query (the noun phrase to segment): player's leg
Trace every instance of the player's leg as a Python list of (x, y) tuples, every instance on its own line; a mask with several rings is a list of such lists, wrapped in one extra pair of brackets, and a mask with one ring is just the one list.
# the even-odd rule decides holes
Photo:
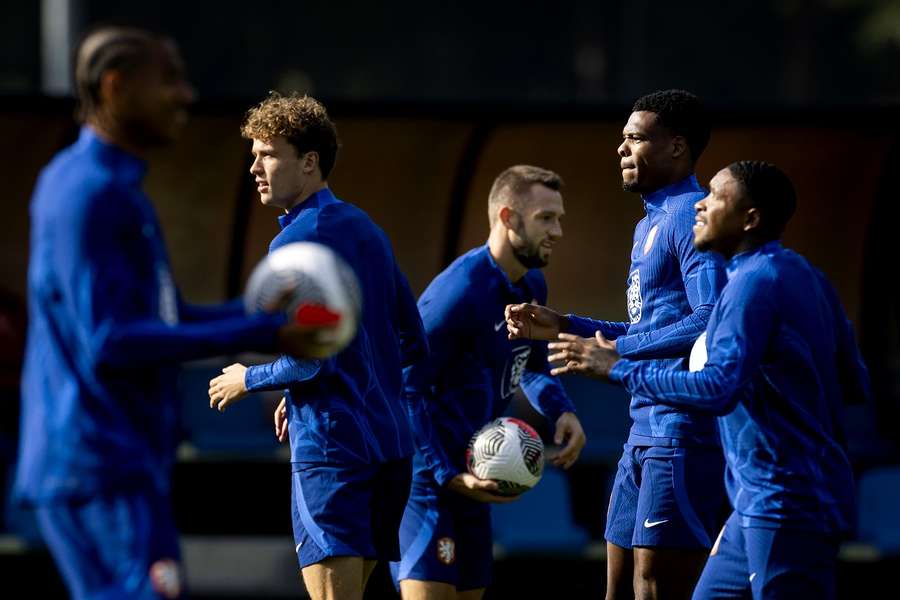
[(640, 488), (634, 535), (632, 541), (634, 549), (634, 593), (636, 599), (689, 598), (702, 570), (717, 529), (717, 522), (724, 499), (724, 460), (719, 449), (667, 447), (648, 447), (641, 450), (639, 461), (641, 466)]
[(363, 589), (365, 589), (367, 585), (371, 575), (378, 563), (378, 560), (368, 559), (363, 560)]
[(635, 448), (625, 444), (617, 469), (609, 501), (605, 537), (607, 541), (607, 577), (606, 600), (618, 600), (633, 597), (633, 571), (632, 542), (635, 526), (636, 512), (639, 495), (640, 472), (634, 457)]
[(733, 513), (721, 530), (713, 546), (706, 564), (693, 593), (692, 600), (751, 600), (751, 583), (743, 529), (741, 528), (739, 515)]
[(824, 600), (833, 600), (836, 596), (835, 574), (838, 543), (833, 537), (814, 532), (782, 528), (778, 529), (747, 527), (742, 530), (746, 540), (749, 580), (754, 599), (813, 598)]
[(706, 562), (708, 554), (706, 550), (695, 550), (634, 547), (634, 574), (633, 585), (635, 600), (689, 599)]
[(400, 581), (400, 586), (401, 596), (403, 600), (457, 600), (457, 593), (455, 585), (441, 582), (405, 579)]
[(180, 598), (184, 589), (177, 534), (168, 499), (152, 490), (141, 490), (101, 496), (81, 503), (59, 503), (38, 507), (37, 514), (39, 527), (73, 598), (125, 597), (139, 599)]
[(356, 556), (350, 557), (342, 556), (327, 558), (317, 563), (302, 568), (302, 577), (308, 593), (312, 600), (361, 600), (363, 595), (363, 557)]

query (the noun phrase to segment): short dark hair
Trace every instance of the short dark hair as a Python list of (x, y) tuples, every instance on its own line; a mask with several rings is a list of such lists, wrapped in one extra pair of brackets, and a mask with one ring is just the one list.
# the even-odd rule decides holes
[(78, 45), (75, 53), (74, 74), (77, 102), (77, 117), (82, 122), (88, 119), (99, 107), (100, 100), (99, 96), (101, 80), (104, 73), (110, 70), (118, 70), (128, 73), (147, 63), (152, 53), (152, 49), (162, 43), (163, 38), (156, 34), (139, 28), (127, 26), (102, 26), (86, 33)]
[(497, 176), (489, 193), (489, 221), (492, 228), (496, 222), (499, 207), (506, 206), (520, 207), (522, 203), (524, 194), (530, 191), (533, 185), (539, 184), (553, 191), (560, 191), (564, 185), (561, 177), (553, 171), (532, 165), (516, 165), (506, 169)]
[(678, 89), (671, 89), (651, 93), (641, 97), (634, 104), (632, 112), (646, 111), (655, 113), (660, 123), (675, 134), (684, 137), (689, 147), (692, 161), (696, 163), (709, 141), (711, 128), (709, 116), (705, 108), (697, 96), (687, 91)]
[(273, 91), (263, 102), (248, 111), (241, 129), (242, 136), (248, 139), (256, 139), (269, 142), (276, 137), (284, 137), (297, 151), (299, 155), (312, 151), (318, 154), (322, 179), (327, 179), (334, 166), (338, 150), (340, 145), (335, 124), (331, 121), (325, 108), (320, 102), (309, 96), (290, 95), (285, 97)]
[(796, 209), (796, 196), (794, 186), (786, 174), (771, 163), (760, 161), (743, 160), (732, 163), (727, 167), (732, 176), (741, 184), (745, 192), (745, 198), (754, 207), (760, 211), (761, 219), (757, 235), (766, 241), (780, 238), (786, 226)]

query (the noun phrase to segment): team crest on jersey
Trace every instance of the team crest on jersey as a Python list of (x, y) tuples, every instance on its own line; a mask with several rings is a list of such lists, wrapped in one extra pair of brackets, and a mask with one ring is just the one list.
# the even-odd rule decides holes
[(149, 575), (152, 587), (162, 598), (171, 599), (178, 598), (182, 593), (181, 574), (179, 565), (175, 560), (168, 558), (164, 558), (153, 563), (150, 568)]
[(530, 346), (524, 346), (513, 350), (512, 356), (509, 360), (503, 375), (503, 379), (501, 383), (501, 394), (504, 399), (512, 394), (518, 388), (528, 360), (531, 350)]
[(627, 307), (630, 323), (635, 324), (641, 320), (642, 312), (642, 301), (639, 269), (637, 269), (629, 275), (629, 283), (627, 291)]
[(453, 539), (448, 537), (444, 537), (437, 540), (436, 549), (438, 560), (445, 565), (452, 565), (455, 561), (455, 543)]
[(649, 252), (652, 247), (658, 232), (659, 226), (655, 224), (650, 230), (646, 239), (645, 243), (643, 247), (643, 254), (645, 255)]

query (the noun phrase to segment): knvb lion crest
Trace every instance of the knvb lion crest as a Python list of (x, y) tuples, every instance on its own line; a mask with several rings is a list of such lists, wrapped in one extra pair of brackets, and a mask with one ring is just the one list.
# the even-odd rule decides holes
[(642, 312), (642, 302), (640, 278), (639, 270), (635, 270), (629, 276), (629, 282), (627, 292), (627, 307), (630, 323), (635, 324), (641, 320)]
[(448, 537), (443, 537), (438, 540), (436, 546), (437, 556), (440, 562), (445, 565), (452, 565), (455, 561), (455, 543), (453, 539)]
[(519, 385), (530, 355), (530, 346), (524, 346), (513, 350), (512, 356), (507, 364), (501, 385), (501, 395), (505, 398), (515, 392)]

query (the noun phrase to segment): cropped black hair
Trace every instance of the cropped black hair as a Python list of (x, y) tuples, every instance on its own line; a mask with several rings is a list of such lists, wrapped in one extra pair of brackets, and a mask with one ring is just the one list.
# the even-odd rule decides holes
[(705, 108), (697, 96), (684, 90), (673, 89), (654, 92), (641, 97), (634, 104), (632, 112), (646, 111), (655, 113), (660, 123), (666, 127), (675, 134), (684, 137), (690, 150), (692, 162), (696, 163), (709, 141), (711, 127), (709, 117)]
[(761, 219), (757, 235), (767, 241), (779, 238), (796, 209), (796, 194), (792, 183), (785, 173), (769, 162), (744, 160), (732, 163), (727, 167), (732, 175), (744, 188), (747, 201), (761, 212)]

